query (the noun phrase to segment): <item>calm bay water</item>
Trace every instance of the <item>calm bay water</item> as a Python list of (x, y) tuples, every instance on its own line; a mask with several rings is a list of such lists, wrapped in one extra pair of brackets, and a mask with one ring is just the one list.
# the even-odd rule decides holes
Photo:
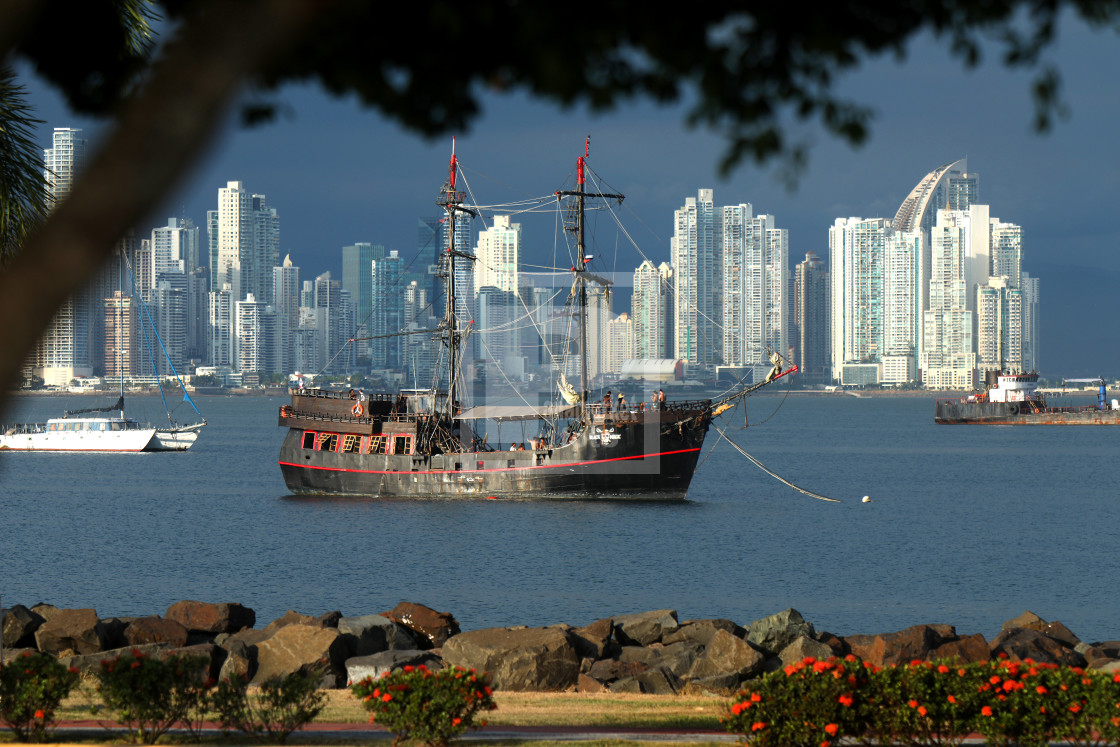
[[(511, 624), (585, 623), (610, 614), (674, 607), (682, 618), (727, 617), (744, 624), (792, 605), (819, 628), (842, 634), (891, 631), (919, 623), (944, 622), (992, 638), (1003, 621), (1029, 609), (1049, 620), (1061, 620), (1085, 640), (1120, 639), (1119, 559), (1112, 543), (1120, 527), (1114, 471), (1120, 428), (935, 427), (932, 398), (766, 397), (749, 399), (750, 429), (742, 430), (742, 412), (720, 420), (728, 435), (771, 469), (804, 488), (845, 501), (834, 505), (799, 494), (763, 473), (712, 433), (686, 503), (502, 501), (402, 501), (297, 498), (288, 495), (275, 462), (283, 433), (275, 424), (280, 399), (203, 397), (198, 401), (210, 424), (192, 451), (182, 454), (92, 455), (0, 453), (0, 594), (5, 604), (46, 602), (65, 607), (95, 607), (101, 616), (159, 614), (177, 600), (240, 601), (256, 610), (260, 626), (291, 608), (312, 615), (339, 608), (347, 616), (382, 611), (405, 599), (453, 612), (465, 629)], [(22, 397), (5, 420), (46, 419), (78, 399)], [(157, 400), (143, 402), (151, 415), (161, 411)]]

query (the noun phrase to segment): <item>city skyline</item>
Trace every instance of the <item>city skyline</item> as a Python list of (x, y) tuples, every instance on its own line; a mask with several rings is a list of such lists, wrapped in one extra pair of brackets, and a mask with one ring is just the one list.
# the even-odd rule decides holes
[[(729, 202), (758, 204), (790, 231), (790, 258), (799, 260), (808, 251), (827, 256), (826, 229), (838, 215), (892, 218), (907, 190), (933, 165), (967, 157), (983, 176), (991, 211), (1023, 225), (1030, 254), (1023, 262), (1045, 279), (1046, 314), (1041, 321), (1047, 376), (1108, 375), (1120, 372), (1120, 354), (1100, 342), (1094, 319), (1100, 314), (1077, 289), (1090, 276), (1106, 283), (1120, 277), (1120, 227), (1107, 218), (1118, 169), (1112, 162), (1111, 124), (1120, 105), (1114, 82), (1099, 73), (1120, 52), (1111, 35), (1072, 24), (1060, 28), (1054, 58), (1063, 74), (1063, 94), (1073, 113), (1046, 136), (1032, 135), (1028, 75), (1003, 71), (994, 60), (967, 74), (929, 39), (918, 39), (904, 63), (875, 58), (839, 83), (844, 92), (873, 104), (878, 113), (868, 145), (855, 151), (809, 131), (817, 141), (796, 193), (787, 193), (771, 168), (741, 167), (725, 182), (715, 175), (724, 144), (717, 135), (681, 125), (681, 110), (639, 102), (603, 116), (564, 111), (517, 94), (487, 97), (485, 115), (457, 143), (471, 186), (487, 202), (550, 193), (573, 168), (586, 134), (592, 134), (591, 166), (628, 198), (622, 210), (638, 218), (638, 241), (649, 258), (667, 260), (672, 212), (697, 185), (711, 185)], [(267, 195), (284, 218), (280, 251), (298, 265), (342, 272), (338, 248), (361, 241), (384, 245), (408, 258), (416, 246), (416, 216), (433, 215), (435, 194), (445, 174), (451, 138), (424, 141), (357, 107), (306, 87), (285, 90), (293, 116), (248, 132), (228, 126), (226, 134), (149, 223), (156, 225), (183, 214), (202, 226), (204, 211), (213, 207), (212, 190), (234, 178)], [(45, 144), (52, 126), (84, 127), (96, 141), (96, 123), (72, 117), (53, 95), (35, 83), (31, 99), (45, 123), (39, 137)], [(514, 218), (525, 226), (526, 261), (549, 259), (549, 245), (525, 217)], [(643, 260), (634, 256), (609, 269), (628, 273)]]

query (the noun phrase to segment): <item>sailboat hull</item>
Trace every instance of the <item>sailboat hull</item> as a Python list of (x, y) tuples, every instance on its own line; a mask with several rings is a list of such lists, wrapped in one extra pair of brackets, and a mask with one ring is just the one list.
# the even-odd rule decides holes
[(683, 500), (686, 495), (710, 421), (706, 410), (636, 413), (623, 418), (597, 417), (567, 444), (522, 451), (488, 451), (436, 454), (374, 454), (305, 448), (303, 444), (343, 443), (343, 439), (320, 439), (319, 432), (291, 427), (281, 448), (279, 463), (288, 488), (294, 493), (391, 498), (532, 498), (536, 499), (625, 498), (648, 500)]

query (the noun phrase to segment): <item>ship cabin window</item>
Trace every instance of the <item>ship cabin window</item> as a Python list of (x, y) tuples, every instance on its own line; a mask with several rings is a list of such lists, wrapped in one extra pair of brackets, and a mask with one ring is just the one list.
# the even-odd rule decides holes
[(412, 453), (412, 443), (413, 437), (409, 435), (398, 434), (393, 437), (393, 454), (404, 455)]
[(378, 434), (370, 436), (368, 446), (367, 453), (372, 454), (386, 454), (386, 436)]
[(301, 445), (303, 449), (313, 450), (315, 448), (316, 436), (316, 432), (312, 431), (305, 431), (303, 435)]
[(353, 434), (348, 434), (343, 437), (343, 441), (341, 451), (344, 453), (360, 453), (361, 437)]
[(328, 433), (320, 433), (318, 439), (318, 450), (323, 451), (336, 451), (337, 449), (339, 439), (338, 434)]

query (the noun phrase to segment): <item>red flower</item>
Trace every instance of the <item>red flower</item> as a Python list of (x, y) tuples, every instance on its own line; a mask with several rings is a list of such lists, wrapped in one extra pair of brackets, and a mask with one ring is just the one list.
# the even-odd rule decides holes
[(411, 665), (405, 665), (403, 668), (403, 672), (407, 673), (411, 673), (413, 670), (413, 666)]
[(917, 708), (919, 704), (918, 701), (911, 699), (908, 703), (909, 707), (913, 708)]
[(839, 730), (838, 724), (834, 723), (829, 723), (824, 727), (824, 731), (830, 736), (835, 736)]
[(838, 697), (838, 701), (842, 706), (847, 707), (851, 707), (854, 701), (854, 700), (851, 694), (844, 694)]
[(1075, 703), (1069, 706), (1069, 711), (1075, 714), (1081, 710), (1081, 706), (1079, 703)]
[(942, 674), (946, 674), (949, 672), (949, 668), (946, 665), (942, 664), (937, 667), (937, 671)]
[(1040, 685), (1036, 687), (1036, 692), (1041, 695), (1045, 695), (1048, 691), (1044, 686)]
[(752, 732), (758, 731), (766, 728), (767, 724), (761, 721), (759, 722), (754, 722), (751, 727)]
[(927, 714), (927, 710), (925, 706), (921, 706), (918, 708), (918, 712), (920, 716), (925, 717)]
[(39, 720), (45, 719), (45, 713), (41, 709), (35, 711), (34, 716), (35, 719), (41, 719)]
[(390, 702), (393, 698), (391, 694), (387, 692), (385, 694), (381, 696), (381, 700), (384, 702)]
[(987, 717), (992, 716), (992, 710), (990, 706), (984, 705), (981, 710), (981, 715)]
[(956, 697), (951, 694), (947, 696), (947, 698), (948, 702), (952, 704), (956, 704)]
[(756, 703), (761, 702), (762, 698), (759, 693), (755, 692), (756, 693), (752, 693), (750, 699), (752, 703)]
[(459, 726), (461, 723), (461, 718), (457, 717), (456, 717), (452, 719), (452, 726)]

